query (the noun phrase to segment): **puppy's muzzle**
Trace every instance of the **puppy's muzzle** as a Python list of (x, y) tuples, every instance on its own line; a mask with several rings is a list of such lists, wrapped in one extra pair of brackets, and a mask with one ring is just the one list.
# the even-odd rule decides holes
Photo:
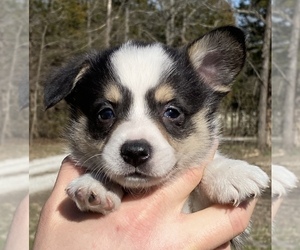
[(142, 139), (140, 140), (130, 140), (125, 142), (121, 147), (120, 153), (125, 162), (135, 167), (137, 167), (145, 163), (150, 159), (151, 155), (152, 149), (150, 145), (146, 140)]

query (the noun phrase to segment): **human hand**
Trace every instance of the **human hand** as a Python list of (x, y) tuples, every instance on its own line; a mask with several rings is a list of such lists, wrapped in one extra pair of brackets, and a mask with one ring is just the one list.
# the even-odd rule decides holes
[(54, 188), (42, 211), (34, 245), (34, 250), (45, 249), (70, 249), (74, 250), (91, 249), (199, 249), (203, 250), (214, 249), (229, 249), (228, 241), (242, 232), (247, 226), (255, 205), (255, 200), (244, 206), (235, 208), (229, 205), (214, 205), (208, 208), (192, 214), (181, 214), (182, 207), (190, 193), (200, 182), (204, 168), (212, 159), (217, 147), (215, 146), (201, 167), (187, 170), (175, 179), (166, 183), (161, 187), (139, 197), (127, 195), (123, 198), (120, 208), (116, 211), (105, 216), (96, 213), (80, 212), (73, 201), (66, 196), (65, 189), (69, 182), (81, 175), (85, 171), (77, 167), (67, 158), (62, 165)]
[(5, 250), (24, 250), (29, 249), (29, 229), (28, 231), (29, 225), (29, 194), (27, 194), (20, 203), (15, 212), (11, 226), (7, 237), (6, 242), (4, 249)]

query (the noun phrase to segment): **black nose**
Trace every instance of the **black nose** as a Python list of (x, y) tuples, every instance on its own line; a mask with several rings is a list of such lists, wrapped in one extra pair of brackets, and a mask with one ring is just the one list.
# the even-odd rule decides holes
[(132, 165), (132, 166), (136, 167), (144, 163), (150, 158), (151, 154), (151, 146), (146, 140), (142, 139), (140, 140), (133, 140), (127, 141), (122, 145), (121, 150), (121, 155), (125, 162)]

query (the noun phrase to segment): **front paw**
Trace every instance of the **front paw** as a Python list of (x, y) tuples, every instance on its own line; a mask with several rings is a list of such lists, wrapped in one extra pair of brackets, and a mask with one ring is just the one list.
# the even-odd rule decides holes
[(78, 208), (82, 211), (91, 211), (101, 213), (105, 215), (117, 209), (121, 203), (122, 193), (121, 187), (117, 187), (115, 184), (111, 184), (105, 185), (91, 176), (90, 174), (85, 174), (71, 182), (66, 189), (68, 195), (76, 204)]
[(258, 167), (239, 160), (234, 160), (223, 158), (224, 159), (214, 160), (212, 164), (206, 168), (201, 184), (201, 185), (209, 199), (214, 203), (227, 204), (234, 204), (232, 205), (237, 206), (242, 202), (250, 198), (259, 196), (264, 189), (268, 187), (269, 178), (265, 172), (264, 172)]
[(286, 167), (278, 165), (272, 165), (272, 198), (276, 198), (284, 196), (286, 196), (289, 191), (296, 187), (298, 180), (294, 173), (293, 173), (286, 168)]

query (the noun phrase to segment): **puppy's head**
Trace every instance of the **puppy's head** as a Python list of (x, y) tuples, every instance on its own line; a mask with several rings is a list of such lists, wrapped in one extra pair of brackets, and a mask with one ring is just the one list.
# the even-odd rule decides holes
[(72, 115), (67, 134), (73, 156), (82, 164), (97, 174), (105, 176), (128, 188), (143, 187), (155, 185), (159, 183), (179, 169), (198, 165), (205, 155), (217, 133), (217, 125), (215, 117), (216, 110), (221, 99), (230, 89), (230, 84), (242, 68), (245, 58), (245, 45), (243, 32), (234, 27), (228, 26), (213, 30), (182, 49), (174, 49), (157, 43), (149, 44), (129, 42), (118, 47), (101, 52), (95, 52), (76, 59), (58, 71), (50, 78), (45, 90), (45, 104), (48, 109), (64, 98), (70, 106)]

